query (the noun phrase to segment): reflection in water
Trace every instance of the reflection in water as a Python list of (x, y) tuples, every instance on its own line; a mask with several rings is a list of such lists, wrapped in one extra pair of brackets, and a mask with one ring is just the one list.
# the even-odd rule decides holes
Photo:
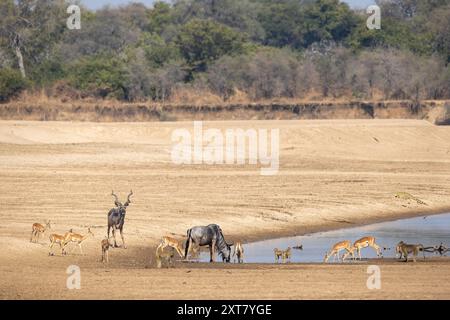
[[(379, 223), (365, 226), (311, 234), (309, 235), (269, 240), (251, 243), (244, 245), (244, 262), (249, 263), (275, 263), (273, 249), (275, 248), (284, 249), (301, 244), (303, 245), (303, 250), (293, 250), (291, 261), (296, 263), (303, 262), (307, 263), (316, 262), (322, 262), (326, 251), (330, 250), (331, 246), (335, 243), (344, 240), (349, 240), (353, 242), (358, 239), (365, 236), (374, 236), (378, 245), (382, 247), (391, 248), (383, 252), (384, 257), (395, 257), (395, 245), (402, 240), (408, 243), (422, 243), (425, 247), (438, 245), (442, 242), (448, 247), (450, 244), (450, 214), (441, 214), (432, 216), (398, 220), (396, 221)], [(361, 249), (363, 258), (376, 258), (376, 254), (374, 250), (370, 248)], [(202, 252), (201, 257), (201, 261), (209, 261), (209, 253)], [(217, 257), (217, 261), (221, 261), (220, 257)]]

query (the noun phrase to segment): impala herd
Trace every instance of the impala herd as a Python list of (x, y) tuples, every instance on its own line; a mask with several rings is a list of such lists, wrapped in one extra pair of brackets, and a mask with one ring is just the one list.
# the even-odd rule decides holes
[[(125, 220), (126, 209), (131, 202), (130, 198), (133, 194), (132, 190), (127, 198), (127, 201), (123, 204), (119, 201), (117, 196), (112, 191), (111, 195), (115, 198), (115, 208), (111, 209), (108, 214), (108, 230), (107, 235), (101, 242), (102, 257), (101, 262), (109, 262), (108, 252), (111, 247), (118, 247), (116, 242), (115, 235), (116, 229), (120, 232), (122, 240), (122, 246), (126, 249), (123, 234), (123, 228)], [(338, 242), (331, 247), (331, 250), (325, 253), (324, 262), (328, 262), (331, 257), (335, 260), (344, 262), (350, 257), (354, 260), (358, 259), (362, 260), (361, 250), (365, 248), (372, 248), (378, 257), (382, 257), (382, 248), (376, 244), (375, 238), (371, 236), (366, 236), (352, 243), (347, 240)], [(160, 268), (165, 260), (169, 266), (173, 265), (174, 251), (182, 258), (187, 259), (188, 253), (188, 248), (193, 250), (194, 254), (198, 253), (199, 245), (189, 248), (187, 242), (192, 243), (192, 239), (188, 237), (184, 250), (182, 245), (177, 239), (167, 236), (163, 236), (156, 250), (156, 266)], [(55, 244), (59, 245), (61, 251), (61, 255), (67, 255), (66, 248), (71, 242), (78, 246), (81, 254), (83, 254), (82, 243), (94, 235), (89, 227), (84, 235), (75, 232), (71, 229), (63, 235), (54, 233), (49, 235), (50, 244), (49, 247), (49, 255), (53, 256), (52, 248)], [(408, 261), (408, 255), (412, 253), (414, 262), (418, 254), (421, 250), (424, 254), (429, 248), (424, 248), (421, 244), (415, 245), (407, 244), (400, 242), (396, 248), (396, 254)], [(47, 220), (45, 224), (35, 223), (32, 226), (30, 242), (37, 243), (41, 235), (51, 229), (51, 221)], [(224, 261), (229, 262), (231, 258), (230, 244), (226, 243), (223, 238), (222, 232), (217, 225), (209, 225), (217, 227), (219, 231), (219, 241), (222, 237), (221, 251)], [(282, 250), (275, 248), (274, 250), (275, 262), (290, 262), (291, 256), (291, 247), (286, 250)], [(244, 249), (241, 242), (234, 243), (234, 251), (232, 256), (236, 262), (243, 263), (244, 259)], [(213, 261), (213, 254), (216, 249), (214, 247), (219, 246), (214, 239), (210, 245), (211, 255), (211, 261)], [(445, 253), (450, 250), (442, 245), (438, 248), (433, 248), (435, 252)], [(113, 242), (111, 244), (109, 235), (112, 228)], [(167, 247), (172, 249), (170, 253), (163, 251)], [(302, 250), (304, 246), (297, 246), (293, 248)], [(203, 235), (199, 239), (200, 243), (205, 239)], [(188, 230), (188, 236), (192, 234)]]
[(88, 227), (87, 232), (85, 235), (83, 235), (76, 233), (73, 232), (73, 229), (70, 229), (69, 232), (68, 232), (63, 235), (56, 234), (52, 234), (49, 236), (50, 242), (50, 247), (49, 245), (50, 250), (49, 255), (53, 255), (52, 251), (51, 250), (54, 244), (59, 244), (61, 250), (61, 254), (64, 255), (66, 254), (65, 249), (67, 245), (73, 242), (74, 243), (80, 248), (80, 253), (83, 254), (82, 248), (81, 244), (88, 238), (91, 236), (94, 237), (94, 235)]
[(375, 238), (371, 236), (367, 236), (355, 241), (353, 244), (347, 240), (336, 243), (331, 249), (330, 251), (325, 254), (324, 262), (328, 262), (329, 258), (333, 256), (333, 261), (338, 260), (339, 262), (339, 253), (342, 251), (346, 252), (342, 256), (342, 261), (344, 262), (350, 254), (354, 260), (355, 258), (355, 250), (358, 254), (359, 260), (362, 260), (361, 253), (361, 249), (365, 248), (370, 247), (374, 249), (378, 257), (382, 257), (381, 248), (375, 242)]

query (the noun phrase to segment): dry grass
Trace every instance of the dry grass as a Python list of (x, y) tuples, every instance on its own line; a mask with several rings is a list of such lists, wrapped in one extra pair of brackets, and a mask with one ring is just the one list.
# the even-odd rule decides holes
[[(244, 92), (238, 90), (227, 102), (207, 90), (191, 88), (181, 88), (173, 95), (171, 99), (164, 102), (156, 102), (151, 100), (136, 102), (125, 102), (112, 99), (80, 98), (72, 98), (64, 94), (65, 86), (61, 85), (57, 91), (62, 92), (59, 97), (45, 90), (29, 91), (25, 92), (15, 101), (0, 105), (0, 119), (9, 120), (33, 120), (96, 121), (101, 122), (124, 121), (162, 121), (197, 120), (264, 119), (268, 120), (283, 119), (365, 119), (373, 118), (382, 119), (426, 119), (433, 123), (444, 124), (448, 123), (448, 113), (446, 109), (450, 104), (449, 100), (435, 101), (422, 101), (418, 110), (416, 102), (404, 100), (375, 100), (367, 101), (351, 99), (347, 97), (333, 98), (322, 98), (315, 92), (296, 98), (280, 98), (253, 100)], [(77, 96), (74, 92), (73, 97)]]
[[(401, 103), (410, 102), (410, 100), (386, 100), (381, 92), (373, 92), (373, 99), (358, 99), (350, 95), (351, 94), (339, 97), (325, 97), (314, 89), (300, 97), (276, 97), (269, 99), (255, 99), (251, 97), (245, 92), (238, 89), (234, 89), (234, 95), (225, 101), (222, 97), (206, 89), (186, 87), (181, 87), (174, 92), (170, 98), (165, 101), (154, 101), (150, 99), (132, 102), (126, 102), (111, 98), (105, 99), (91, 97), (79, 98), (72, 98), (64, 94), (57, 95), (54, 88), (48, 90), (46, 89), (24, 91), (13, 103), (28, 105), (38, 105), (61, 106), (61, 104), (92, 105), (110, 106), (129, 105), (143, 105), (162, 106), (166, 105), (177, 106), (184, 106), (188, 105), (199, 106), (224, 106), (232, 104), (240, 104), (244, 105), (255, 104), (263, 105), (278, 104), (282, 104), (291, 105), (295, 104), (316, 103), (324, 104), (331, 103), (341, 104), (342, 103), (353, 103), (357, 102), (374, 103), (384, 102), (385, 103)], [(439, 106), (444, 106), (450, 100), (423, 100), (422, 103), (433, 103)]]

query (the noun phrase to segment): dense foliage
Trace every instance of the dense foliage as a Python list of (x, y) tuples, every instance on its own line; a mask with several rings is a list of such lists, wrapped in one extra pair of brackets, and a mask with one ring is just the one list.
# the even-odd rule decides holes
[(365, 26), (368, 15), (364, 10), (354, 10), (340, 0), (175, 0), (170, 3), (157, 2), (150, 8), (138, 3), (116, 8), (104, 8), (94, 12), (82, 7), (82, 26), (80, 30), (69, 30), (66, 26), (67, 2), (63, 0), (0, 0), (0, 100), (7, 100), (27, 87), (31, 89), (71, 88), (80, 97), (113, 98), (130, 101), (144, 100), (169, 101), (178, 91), (208, 92), (227, 100), (239, 93), (251, 100), (281, 98), (337, 98), (341, 97), (363, 99), (450, 99), (450, 0), (391, 0), (379, 1), (382, 11), (381, 30), (370, 30)]
[(22, 90), (26, 88), (27, 83), (26, 82), (18, 71), (7, 68), (2, 68), (0, 71), (0, 101), (5, 101), (21, 92)]

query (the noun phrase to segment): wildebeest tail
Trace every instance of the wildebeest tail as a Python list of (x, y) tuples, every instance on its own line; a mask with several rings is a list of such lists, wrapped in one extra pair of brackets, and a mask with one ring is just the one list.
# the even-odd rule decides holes
[(185, 257), (183, 258), (187, 259), (188, 251), (189, 250), (189, 246), (191, 235), (191, 229), (188, 229), (187, 232), (187, 239), (185, 245)]

